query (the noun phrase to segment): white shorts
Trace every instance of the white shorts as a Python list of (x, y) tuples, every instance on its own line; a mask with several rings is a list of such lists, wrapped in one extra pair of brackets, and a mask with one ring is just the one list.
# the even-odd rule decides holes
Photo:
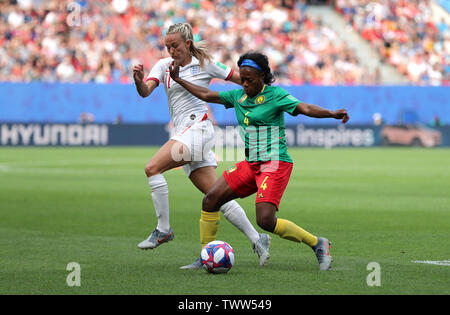
[[(204, 120), (198, 120), (180, 130), (175, 131), (175, 134), (170, 138), (186, 145), (189, 149), (189, 155), (191, 162), (183, 166), (185, 172), (188, 176), (196, 169), (208, 166), (218, 167), (215, 155), (212, 151), (212, 148), (214, 144), (214, 127), (209, 119), (204, 118)], [(174, 156), (174, 160), (180, 160), (183, 158), (187, 158), (187, 156), (183, 156)], [(173, 152), (179, 152), (175, 148)]]

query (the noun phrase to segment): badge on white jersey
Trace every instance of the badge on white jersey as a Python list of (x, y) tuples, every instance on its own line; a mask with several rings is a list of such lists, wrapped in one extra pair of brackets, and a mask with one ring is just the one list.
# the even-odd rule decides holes
[(191, 70), (191, 74), (195, 74), (194, 75), (199, 73), (200, 71), (200, 67), (198, 66), (193, 66), (189, 69)]

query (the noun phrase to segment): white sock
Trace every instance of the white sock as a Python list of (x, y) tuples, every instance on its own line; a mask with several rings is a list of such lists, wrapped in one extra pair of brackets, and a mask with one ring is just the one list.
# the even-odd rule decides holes
[(248, 219), (244, 210), (236, 201), (233, 200), (223, 205), (220, 209), (224, 215), (225, 218), (229, 221), (248, 237), (252, 244), (256, 243), (259, 239), (259, 233), (255, 229)]
[(147, 178), (152, 192), (152, 198), (156, 214), (158, 220), (157, 229), (161, 232), (165, 233), (169, 232), (170, 227), (169, 216), (169, 210), (168, 189), (167, 182), (162, 174), (158, 174)]

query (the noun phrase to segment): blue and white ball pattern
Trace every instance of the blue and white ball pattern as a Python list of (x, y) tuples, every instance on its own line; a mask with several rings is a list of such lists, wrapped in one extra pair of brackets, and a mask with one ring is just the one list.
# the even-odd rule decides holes
[(215, 240), (205, 245), (201, 252), (201, 262), (203, 266), (208, 272), (213, 273), (226, 273), (231, 269), (234, 264), (235, 256), (233, 248), (227, 243), (223, 241)]

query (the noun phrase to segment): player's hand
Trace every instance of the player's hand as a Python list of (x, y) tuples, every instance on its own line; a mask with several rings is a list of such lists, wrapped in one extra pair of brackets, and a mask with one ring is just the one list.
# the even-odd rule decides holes
[(144, 71), (143, 64), (137, 64), (139, 65), (135, 65), (133, 69), (133, 77), (135, 81), (135, 82), (139, 82), (143, 81), (144, 77)]
[(341, 119), (342, 121), (342, 123), (346, 123), (349, 119), (349, 114), (348, 116), (347, 110), (343, 109), (339, 109), (334, 112), (335, 114), (334, 118), (337, 119)]
[(175, 81), (179, 78), (179, 65), (174, 62), (172, 62), (169, 67), (170, 74), (171, 78)]

